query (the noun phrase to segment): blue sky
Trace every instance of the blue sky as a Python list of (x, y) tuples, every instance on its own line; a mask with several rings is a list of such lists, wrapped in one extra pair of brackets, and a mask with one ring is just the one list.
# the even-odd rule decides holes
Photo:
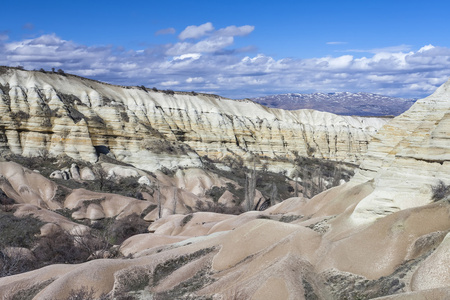
[(450, 2), (442, 0), (416, 1), (393, 0), (365, 1), (202, 1), (28, 1), (15, 0), (3, 3), (0, 19), (0, 65), (23, 66), (27, 69), (53, 68), (115, 84), (138, 85), (168, 89), (216, 93), (229, 98), (255, 97), (270, 94), (294, 92), (370, 92), (403, 97), (426, 97), (450, 77), (450, 41), (448, 37)]

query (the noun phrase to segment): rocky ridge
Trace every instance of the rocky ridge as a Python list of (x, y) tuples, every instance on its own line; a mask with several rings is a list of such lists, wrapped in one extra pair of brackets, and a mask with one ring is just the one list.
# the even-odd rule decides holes
[(375, 191), (356, 206), (352, 219), (364, 222), (373, 218), (379, 218), (397, 211), (428, 204), (433, 193), (433, 187), (442, 182), (450, 184), (450, 113), (450, 81), (441, 86), (429, 97), (419, 100), (409, 110), (386, 125), (378, 132), (376, 138), (371, 142), (368, 153), (360, 167), (360, 171), (352, 181), (356, 183), (371, 181)]
[[(23, 298), (25, 290), (30, 299), (67, 298), (75, 291), (92, 288), (91, 298), (116, 299), (124, 298), (141, 299), (372, 299), (379, 297), (383, 299), (447, 299), (450, 295), (450, 274), (448, 270), (450, 246), (450, 196), (449, 149), (450, 80), (429, 97), (418, 101), (409, 111), (394, 119), (375, 134), (357, 175), (348, 182), (328, 190), (312, 198), (292, 197), (263, 211), (250, 211), (236, 216), (206, 212), (167, 214), (159, 218), (153, 218), (147, 233), (136, 235), (124, 241), (118, 251), (129, 258), (94, 260), (86, 263), (69, 265), (52, 265), (26, 273), (0, 278), (0, 298)], [(53, 200), (56, 186), (50, 180), (10, 162), (0, 164), (2, 189), (17, 198), (16, 214), (41, 214), (47, 221), (52, 220), (48, 210), (36, 208), (40, 199), (49, 205), (58, 205)], [(141, 201), (135, 199), (110, 197), (99, 201), (98, 196), (79, 188), (63, 199), (64, 206), (79, 207), (78, 216), (107, 214), (116, 215), (134, 211), (142, 214), (158, 194), (153, 194), (153, 200)], [(187, 193), (200, 194), (202, 189), (214, 179), (202, 169), (179, 170), (173, 177), (155, 173), (159, 181), (185, 189)], [(181, 196), (174, 197), (172, 188), (162, 194), (171, 202)], [(72, 222), (64, 222), (69, 229), (80, 225)], [(223, 179), (215, 178), (217, 187), (226, 183)], [(115, 167), (104, 164), (108, 171)], [(153, 176), (146, 176), (151, 181), (156, 180)], [(34, 205), (20, 203), (33, 201)]]
[(97, 160), (99, 153), (109, 154), (119, 160), (142, 169), (153, 170), (163, 167), (173, 168), (179, 166), (200, 166), (202, 156), (218, 161), (231, 157), (245, 157), (249, 155), (257, 155), (269, 160), (292, 159), (298, 156), (309, 156), (353, 163), (358, 163), (367, 150), (367, 145), (372, 135), (388, 120), (379, 118), (368, 118), (341, 116), (309, 110), (287, 111), (268, 108), (246, 100), (236, 101), (213, 95), (156, 91), (140, 87), (122, 87), (102, 83), (71, 75), (3, 68), (0, 77), (0, 149), (25, 156), (54, 155), (65, 154), (75, 159), (93, 162)]

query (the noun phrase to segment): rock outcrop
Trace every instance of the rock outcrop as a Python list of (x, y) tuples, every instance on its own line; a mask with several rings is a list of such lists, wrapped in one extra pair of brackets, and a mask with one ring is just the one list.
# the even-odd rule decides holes
[(358, 163), (367, 150), (368, 143), (374, 133), (385, 123), (387, 119), (341, 116), (309, 110), (287, 111), (268, 108), (247, 100), (236, 101), (213, 95), (189, 93), (176, 93), (165, 91), (156, 91), (144, 88), (115, 86), (71, 75), (7, 69), (0, 76), (0, 149), (26, 156), (54, 155), (65, 154), (75, 159), (95, 162), (100, 152), (142, 169), (153, 170), (163, 167), (172, 168), (178, 166), (192, 167), (201, 165), (201, 156), (206, 156), (215, 160), (222, 160), (229, 156), (245, 157), (249, 152), (268, 159), (293, 158), (297, 155), (309, 156), (347, 162)]
[(374, 187), (374, 191), (357, 205), (351, 217), (353, 221), (362, 223), (379, 218), (400, 210), (426, 205), (432, 201), (433, 189), (442, 182), (448, 186), (450, 182), (450, 80), (426, 98), (419, 100), (407, 111), (382, 128), (370, 144), (368, 153), (360, 167), (360, 171), (352, 181), (358, 183), (370, 181)]
[[(92, 289), (92, 298), (100, 298), (103, 292), (108, 299), (129, 298), (152, 298), (172, 299), (183, 298), (248, 299), (371, 299), (379, 297), (383, 299), (446, 299), (450, 294), (450, 273), (448, 269), (450, 245), (450, 125), (450, 80), (429, 97), (418, 101), (411, 109), (385, 126), (376, 134), (358, 173), (352, 180), (309, 199), (298, 197), (288, 199), (263, 211), (251, 211), (235, 216), (204, 212), (164, 215), (149, 226), (149, 233), (134, 236), (125, 241), (119, 250), (132, 259), (101, 259), (74, 265), (54, 265), (18, 275), (0, 278), (0, 297), (19, 298), (22, 290), (33, 291), (32, 299), (65, 298), (81, 288)], [(200, 194), (216, 180), (216, 186), (223, 186), (227, 181), (212, 177), (200, 170), (179, 170), (174, 177), (165, 177), (159, 173), (155, 175), (163, 185), (172, 180), (172, 185), (191, 194)], [(79, 189), (66, 199), (65, 206), (70, 208), (82, 205), (86, 210), (79, 213), (107, 216), (111, 208), (101, 201), (92, 201), (99, 196)], [(33, 177), (13, 165), (14, 172), (2, 172), (9, 182), (17, 177), (22, 185)], [(128, 204), (135, 203), (140, 212), (145, 210), (143, 201), (121, 199), (123, 213)], [(35, 199), (40, 189), (29, 189), (33, 192), (29, 199)], [(51, 195), (55, 188), (48, 186), (43, 193)], [(20, 185), (9, 183), (13, 191), (20, 190)], [(156, 179), (147, 175), (149, 183)], [(116, 209), (109, 216), (118, 214)], [(31, 210), (29, 203), (25, 208)]]

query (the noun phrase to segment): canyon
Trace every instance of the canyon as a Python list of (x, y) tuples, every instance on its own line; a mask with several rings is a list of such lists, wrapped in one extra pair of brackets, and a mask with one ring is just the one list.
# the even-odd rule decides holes
[[(86, 244), (99, 229), (114, 221), (122, 227), (141, 222), (145, 228), (108, 247), (91, 249), (89, 262), (49, 263), (0, 278), (0, 296), (6, 299), (71, 299), (76, 294), (96, 299), (442, 299), (450, 298), (450, 274), (448, 270), (450, 245), (450, 80), (428, 97), (417, 101), (408, 111), (392, 119), (342, 116), (310, 110), (287, 111), (268, 108), (247, 100), (239, 101), (212, 95), (153, 90), (142, 87), (123, 87), (110, 85), (75, 76), (7, 68), (0, 75), (1, 98), (0, 181), (3, 218), (33, 218), (41, 222), (35, 235), (40, 238), (33, 247), (4, 247), (1, 253), (8, 260), (23, 252), (32, 257), (39, 255), (45, 237), (73, 236), (72, 245)], [(354, 177), (327, 185), (335, 173), (352, 169)], [(325, 190), (315, 195), (306, 192), (314, 181)], [(329, 177), (317, 176), (319, 169), (332, 173)], [(245, 193), (241, 205), (236, 203), (239, 193)]]
[[(369, 118), (342, 116), (310, 110), (288, 111), (268, 108), (248, 100), (233, 100), (214, 95), (153, 90), (142, 87), (123, 87), (110, 85), (70, 75), (6, 69), (0, 77), (1, 94), (0, 111), (2, 116), (0, 126), (0, 149), (26, 156), (38, 156), (44, 154), (55, 156), (63, 154), (79, 160), (96, 162), (99, 153), (109, 154), (118, 160), (149, 171), (161, 168), (190, 167), (201, 166), (202, 156), (219, 162), (228, 158), (258, 156), (270, 162), (275, 169), (280, 159), (293, 159), (298, 155), (358, 164), (367, 149), (367, 145), (372, 136), (388, 120), (383, 118)], [(281, 164), (278, 170), (287, 167)]]

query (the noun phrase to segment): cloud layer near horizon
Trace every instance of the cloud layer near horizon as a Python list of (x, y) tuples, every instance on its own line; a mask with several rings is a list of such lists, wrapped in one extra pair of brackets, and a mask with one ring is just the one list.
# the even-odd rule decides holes
[[(54, 34), (47, 34), (34, 38), (11, 42), (6, 34), (0, 38), (0, 65), (16, 66), (21, 65), (28, 69), (43, 69), (60, 68), (67, 72), (100, 80), (115, 84), (134, 85), (180, 90), (217, 93), (223, 96), (234, 98), (254, 97), (269, 94), (292, 92), (329, 92), (344, 91), (357, 92), (361, 91), (395, 96), (414, 97), (422, 97), (431, 93), (450, 76), (450, 49), (427, 45), (416, 51), (411, 51), (404, 45), (367, 51), (368, 57), (356, 57), (350, 54), (303, 59), (286, 58), (277, 60), (268, 55), (251, 53), (254, 47), (234, 48), (235, 38), (248, 35), (254, 30), (253, 26), (230, 26), (216, 30), (211, 22), (196, 26), (188, 26), (179, 34), (177, 43), (153, 46), (137, 51), (131, 50), (127, 51), (120, 47), (82, 45), (62, 38)], [(171, 28), (162, 34), (175, 34), (175, 30)], [(359, 52), (349, 49), (348, 53)]]

